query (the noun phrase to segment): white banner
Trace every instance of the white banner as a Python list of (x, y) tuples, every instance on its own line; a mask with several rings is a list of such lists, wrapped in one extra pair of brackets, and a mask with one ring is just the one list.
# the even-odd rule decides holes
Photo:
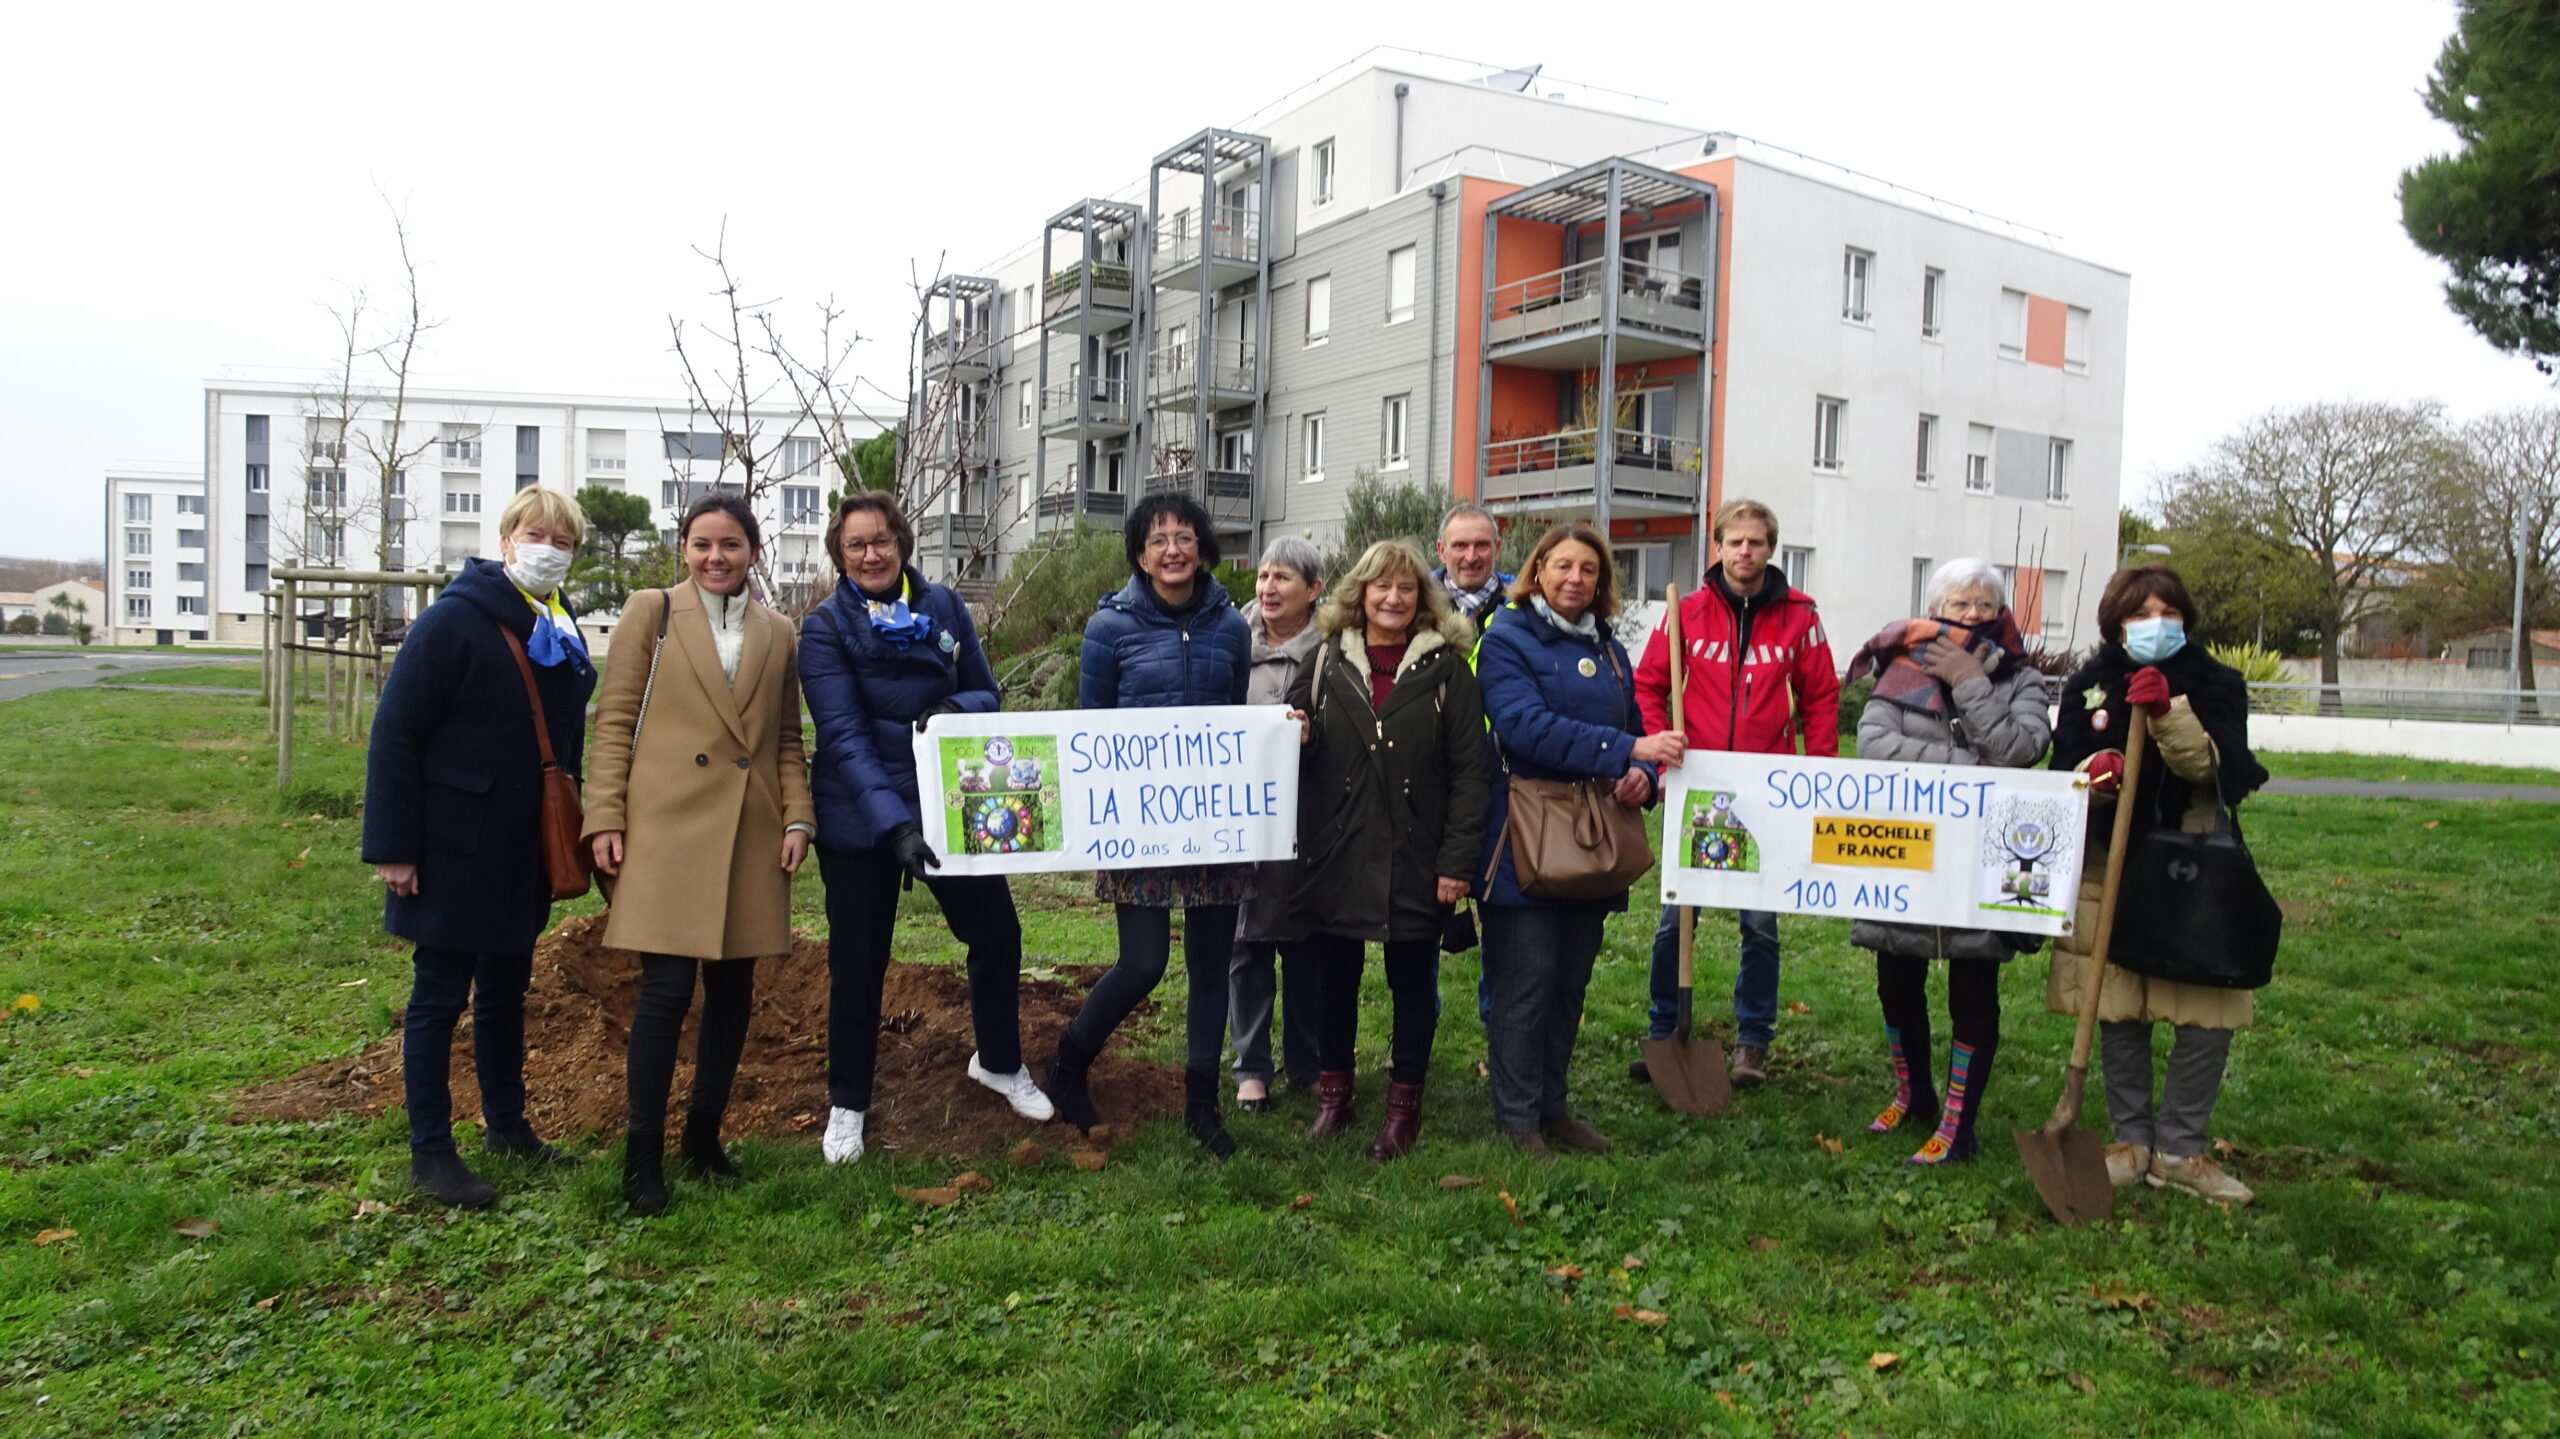
[(927, 834), (945, 873), (959, 875), (1219, 864), (1290, 858), (1296, 853), (1300, 726), (1279, 706), (1202, 706), (1146, 709), (1046, 711), (937, 716), (912, 746)]
[(1672, 776), (1664, 813), (1663, 897), (1666, 904), (1806, 913), (2051, 935), (2070, 933), (2082, 863), (2087, 796), (2078, 775), (2047, 771), (1692, 751)]

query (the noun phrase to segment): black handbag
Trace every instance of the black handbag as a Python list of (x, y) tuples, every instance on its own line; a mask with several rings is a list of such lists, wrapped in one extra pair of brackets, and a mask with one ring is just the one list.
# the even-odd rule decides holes
[(2172, 824), (2158, 825), (2131, 839), (2124, 864), (2109, 960), (2120, 968), (2153, 978), (2225, 989), (2257, 989), (2270, 981), (2283, 927), (2282, 911), (2266, 887), (2222, 797), (2217, 774), (2213, 824), (2205, 833), (2189, 833)]

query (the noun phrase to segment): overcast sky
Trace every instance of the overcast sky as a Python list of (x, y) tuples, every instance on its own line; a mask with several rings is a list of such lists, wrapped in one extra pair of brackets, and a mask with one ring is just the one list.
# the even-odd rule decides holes
[(729, 4), (32, 7), (13, 20), (11, 79), (0, 97), (14, 212), (0, 232), (0, 492), (9, 502), (0, 553), (76, 557), (101, 551), (103, 468), (115, 460), (201, 461), (201, 381), (230, 367), (324, 367), (336, 340), (327, 305), (356, 283), (387, 299), (398, 278), (382, 194), (405, 209), (436, 329), (419, 368), (428, 383), (596, 394), (677, 394), (667, 316), (709, 314), (709, 274), (690, 251), (726, 227), (746, 285), (794, 320), (829, 293), (873, 336), (865, 369), (898, 389), (911, 265), (971, 267), (1024, 240), (1057, 208), (1140, 178), (1148, 156), (1208, 124), (1227, 124), (1375, 44), (1405, 45), (1659, 97), (1664, 118), (1768, 140), (2060, 234), (2065, 249), (2133, 275), (2124, 481), (2128, 500), (2252, 412), (2305, 399), (2437, 397), (2457, 415), (2560, 398), (2527, 363), (2498, 356), (2443, 309), (2439, 271), (2398, 229), (2396, 173), (2451, 142), (2415, 94), (2452, 23), (2449, 3), (1864, 5), (1505, 6), (1507, 23), (1488, 27), (1486, 5), (1311, 3), (1259, 8)]

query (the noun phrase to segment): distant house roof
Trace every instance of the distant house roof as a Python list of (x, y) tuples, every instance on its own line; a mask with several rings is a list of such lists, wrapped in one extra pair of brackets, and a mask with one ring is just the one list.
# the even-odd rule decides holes
[[(2503, 653), (2508, 647), (2511, 632), (2502, 627), (2454, 637), (2448, 643), (2448, 649), (2459, 652), (2475, 647), (2492, 647)], [(2531, 647), (2537, 660), (2560, 659), (2560, 629), (2537, 629), (2531, 631)]]

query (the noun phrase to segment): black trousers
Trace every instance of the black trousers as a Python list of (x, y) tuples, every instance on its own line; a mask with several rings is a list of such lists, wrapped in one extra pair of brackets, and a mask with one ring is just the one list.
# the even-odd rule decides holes
[[(1097, 983), (1066, 1031), (1082, 1050), (1095, 1055), (1129, 1013), (1154, 990), (1168, 968), (1171, 949), (1171, 909), (1120, 903), (1116, 908), (1119, 957)], [(1184, 910), (1185, 952), (1188, 992), (1185, 1011), (1186, 1069), (1214, 1074), (1222, 1050), (1227, 1013), (1229, 968), (1237, 930), (1238, 906), (1190, 906)]]
[(753, 997), (754, 959), (703, 961), (681, 956), (643, 954), (643, 983), (636, 1002), (627, 1052), (627, 1129), (633, 1142), (662, 1142), (681, 1029), (692, 1000), (698, 973), (704, 1001), (697, 1034), (695, 1075), (687, 1114), (715, 1125), (726, 1108), (743, 1049)]
[[(904, 872), (886, 846), (865, 850), (818, 850), (829, 926), (828, 1087), (831, 1106), (867, 1112), (872, 1103), (882, 999)], [(1018, 1014), (1022, 951), (1020, 922), (1003, 876), (935, 877), (924, 880), (953, 934), (966, 948), (968, 992), (980, 1064), (993, 1073), (1009, 1074), (1021, 1067)]]
[(1492, 1009), (1486, 1021), (1491, 1095), (1497, 1128), (1505, 1134), (1534, 1134), (1543, 1122), (1570, 1115), (1568, 1073), (1583, 1016), (1587, 988), (1602, 941), (1607, 911), (1596, 903), (1546, 907), (1482, 905), (1484, 972), (1490, 982)]
[(413, 984), (403, 1024), (402, 1066), (413, 1154), (453, 1153), (450, 1077), (450, 1044), (466, 1001), (472, 1008), (474, 1063), (481, 1094), (483, 1120), (491, 1130), (523, 1121), (526, 1094), (523, 1077), (524, 999), (530, 984), (531, 953), (501, 954), (420, 946), (413, 959)]
[[(1933, 1066), (1933, 1046), (1927, 990), (1928, 971), (1939, 962), (1922, 956), (1876, 955), (1877, 992), (1885, 1024), (1906, 1065), (1913, 1097), (1923, 1113), (1938, 1109), (1938, 1076)], [(2001, 1009), (1999, 991), (2000, 961), (1984, 959), (1945, 959), (1951, 1042), (1967, 1047), (1968, 1113), (1978, 1113), (1982, 1090), (1999, 1043)]]
[[(1419, 1084), (1427, 1077), (1438, 1018), (1439, 947), (1436, 938), (1385, 941), (1382, 948), (1391, 1003), (1390, 1078), (1397, 1083)], [(1366, 947), (1362, 941), (1342, 936), (1318, 934), (1292, 950), (1315, 968), (1317, 1046), (1320, 1069), (1327, 1071), (1355, 1070), (1360, 982)]]

